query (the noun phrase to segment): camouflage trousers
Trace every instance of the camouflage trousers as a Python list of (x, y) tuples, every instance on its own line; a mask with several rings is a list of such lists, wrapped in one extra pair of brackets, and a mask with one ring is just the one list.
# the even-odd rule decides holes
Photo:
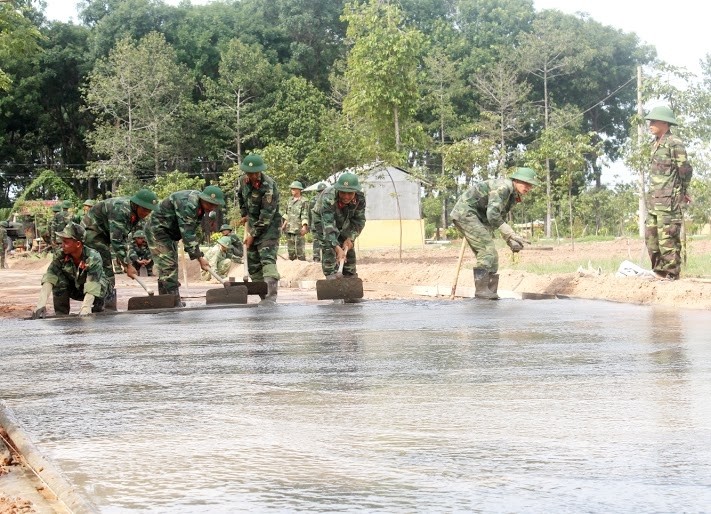
[[(217, 262), (216, 266), (213, 266), (213, 271), (223, 278), (227, 277), (230, 270), (232, 263), (232, 259), (225, 257)], [(213, 276), (207, 271), (201, 269), (201, 279), (204, 281), (209, 281)]]
[(279, 247), (278, 240), (272, 239), (273, 240), (254, 241), (250, 247), (246, 249), (247, 256), (248, 272), (253, 281), (261, 281), (266, 278), (272, 278), (279, 280), (280, 276), (277, 270), (276, 263), (278, 249)]
[(473, 216), (457, 220), (453, 222), (456, 227), (463, 235), (476, 257), (477, 262), (475, 267), (485, 269), (492, 273), (497, 273), (499, 265), (498, 253), (494, 241), (492, 230), (481, 222), (477, 217)]
[(154, 266), (157, 272), (157, 281), (159, 294), (176, 294), (180, 286), (179, 279), (178, 242), (173, 239), (159, 228), (155, 229), (148, 224), (145, 229), (146, 238), (152, 255)]
[(286, 233), (288, 255), (290, 260), (296, 260), (297, 258), (300, 260), (306, 260), (305, 251), (305, 237), (297, 233)]
[[(322, 242), (321, 254), (322, 258), (321, 263), (324, 276), (328, 276), (337, 272), (338, 268), (338, 264), (335, 250), (329, 245), (323, 245)], [(346, 261), (343, 268), (343, 276), (356, 275), (357, 273), (356, 269), (357, 261), (356, 253), (354, 249), (350, 249), (346, 254)]]
[(681, 212), (649, 211), (647, 217), (645, 231), (645, 243), (650, 257), (653, 270), (674, 279), (678, 278), (681, 270), (681, 239), (682, 217)]
[(321, 244), (318, 238), (314, 238), (313, 241), (313, 262), (320, 262), (321, 260)]
[(110, 285), (110, 291), (114, 289), (115, 285), (115, 275), (113, 262), (113, 258), (110, 245), (110, 241), (95, 232), (87, 230), (85, 236), (85, 246), (86, 246), (95, 250), (101, 255), (104, 273)]
[[(70, 299), (80, 301), (84, 300), (85, 294), (77, 288), (75, 283), (71, 282), (62, 276), (59, 276), (57, 282), (52, 290), (53, 298), (53, 305), (56, 314), (63, 315), (68, 315), (70, 312)], [(92, 313), (103, 312), (105, 299), (108, 294), (112, 289), (110, 289), (109, 281), (104, 277), (101, 282), (101, 292), (102, 296), (95, 297), (92, 307)]]

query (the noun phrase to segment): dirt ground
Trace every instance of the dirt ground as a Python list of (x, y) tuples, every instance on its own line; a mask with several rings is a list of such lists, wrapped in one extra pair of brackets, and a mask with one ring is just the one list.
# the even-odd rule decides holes
[[(656, 304), (689, 309), (711, 309), (711, 279), (682, 277), (679, 281), (662, 281), (636, 277), (617, 277), (614, 270), (598, 270), (588, 264), (597, 260), (620, 263), (627, 259), (638, 265), (644, 253), (643, 241), (619, 239), (612, 241), (572, 244), (568, 242), (550, 246), (532, 245), (519, 254), (518, 261), (513, 263), (511, 252), (506, 248), (500, 249), (500, 295), (520, 298), (522, 293), (532, 293), (643, 304)], [(363, 250), (359, 252), (358, 272), (364, 283), (365, 299), (388, 299), (449, 297), (455, 279), (461, 242), (454, 241), (449, 244), (428, 244), (418, 249)], [(0, 271), (0, 318), (28, 318), (37, 300), (41, 277), (50, 261), (30, 256), (9, 258), (10, 269)], [(292, 261), (279, 257), (277, 264), (282, 277), (278, 303), (315, 302), (314, 281), (323, 278), (320, 264), (309, 261)], [(181, 292), (188, 302), (199, 305), (206, 289), (220, 286), (214, 280), (209, 283), (200, 280), (198, 264), (193, 261), (187, 263), (187, 288), (184, 270), (179, 273), (183, 284)], [(467, 247), (457, 282), (457, 297), (472, 297), (474, 292), (472, 270), (476, 260)], [(123, 275), (117, 275), (118, 310), (125, 310), (128, 298), (145, 294), (138, 284)], [(566, 267), (570, 272), (545, 275), (522, 271), (549, 263), (557, 263)], [(693, 252), (711, 253), (711, 241), (694, 241)], [(234, 263), (229, 275), (241, 280), (243, 267)], [(154, 276), (144, 279), (150, 288), (157, 289)], [(71, 309), (78, 312), (78, 303)], [(643, 261), (642, 266), (648, 267), (649, 263)], [(259, 300), (250, 296), (250, 302)]]

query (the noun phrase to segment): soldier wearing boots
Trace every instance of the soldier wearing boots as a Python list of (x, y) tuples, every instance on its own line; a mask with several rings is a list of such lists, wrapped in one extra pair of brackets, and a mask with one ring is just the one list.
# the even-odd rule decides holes
[(493, 237), (493, 230), (498, 229), (509, 247), (515, 253), (519, 252), (528, 241), (516, 233), (504, 220), (506, 216), (517, 202), (535, 186), (540, 185), (532, 168), (518, 168), (509, 178), (491, 179), (476, 183), (459, 198), (451, 213), (451, 219), (459, 231), (465, 238), (476, 257), (477, 263), (474, 269), (475, 297), (494, 300), (498, 298), (498, 256)]
[(309, 229), (309, 203), (307, 199), (302, 196), (303, 184), (299, 181), (293, 181), (290, 186), (291, 197), (287, 204), (287, 211), (284, 215), (284, 220), (281, 227), (282, 231), (286, 233), (288, 256), (290, 260), (306, 260), (305, 247), (305, 235)]
[(55, 315), (68, 315), (70, 311), (70, 299), (83, 301), (78, 315), (83, 316), (93, 312), (100, 312), (104, 310), (104, 302), (109, 286), (108, 280), (104, 274), (104, 268), (101, 255), (96, 251), (84, 245), (85, 232), (83, 227), (70, 221), (64, 229), (56, 234), (61, 240), (61, 251), (57, 252), (42, 279), (42, 286), (40, 296), (36, 307), (32, 315), (33, 319), (44, 318), (46, 314), (46, 305), (48, 298), (52, 293)]
[(678, 124), (672, 110), (664, 106), (659, 106), (652, 109), (645, 119), (649, 121), (650, 131), (655, 138), (652, 149), (649, 176), (649, 186), (646, 199), (647, 207), (647, 215), (645, 231), (645, 241), (651, 261), (653, 271), (658, 278), (674, 280), (679, 278), (682, 260), (681, 249), (681, 234), (683, 219), (683, 208), (690, 200), (688, 189), (693, 170), (687, 158), (685, 147), (681, 139), (671, 132), (671, 127)]
[(86, 230), (85, 245), (98, 251), (103, 259), (105, 275), (109, 282), (109, 291), (106, 298), (105, 308), (109, 310), (116, 310), (115, 274), (112, 254), (129, 277), (133, 279), (138, 275), (137, 271), (128, 259), (129, 234), (135, 231), (140, 222), (152, 212), (158, 204), (158, 199), (155, 193), (147, 189), (142, 189), (130, 197), (118, 197), (96, 202), (85, 215), (82, 223)]
[(182, 240), (185, 251), (192, 260), (197, 260), (202, 270), (210, 270), (210, 265), (200, 249), (196, 233), (197, 228), (204, 217), (219, 207), (225, 205), (223, 191), (218, 187), (210, 184), (202, 192), (195, 190), (182, 190), (171, 194), (162, 201), (147, 220), (144, 230), (157, 272), (159, 294), (172, 294), (176, 296), (176, 305), (180, 300), (178, 273), (178, 241)]
[(336, 278), (337, 270), (340, 262), (345, 261), (343, 269), (343, 276), (357, 277), (356, 266), (357, 262), (354, 242), (363, 230), (366, 220), (365, 216), (366, 202), (365, 197), (356, 175), (352, 173), (343, 173), (339, 177), (335, 185), (325, 189), (319, 195), (312, 212), (312, 228), (314, 237), (318, 237), (320, 241), (322, 260), (322, 270), (327, 279)]
[(279, 195), (276, 182), (263, 172), (268, 168), (259, 154), (249, 154), (240, 165), (240, 169), (245, 173), (239, 178), (238, 201), (242, 217), (241, 222), (246, 224), (244, 241), (249, 275), (255, 281), (266, 281), (269, 293), (261, 300), (265, 303), (276, 303), (279, 277), (276, 262), (280, 235), (281, 217), (279, 210)]
[[(310, 218), (309, 226), (312, 227), (313, 226), (312, 219), (312, 213), (321, 192), (327, 187), (325, 183), (320, 182), (317, 187), (317, 191), (311, 199), (309, 206), (309, 214)], [(313, 262), (321, 262), (321, 249), (320, 242), (319, 238), (314, 235), (313, 240), (312, 246), (313, 256)]]

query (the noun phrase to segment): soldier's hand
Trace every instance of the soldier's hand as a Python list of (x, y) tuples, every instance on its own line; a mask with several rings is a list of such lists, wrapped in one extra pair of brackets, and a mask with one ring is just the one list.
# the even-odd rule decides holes
[(210, 271), (211, 267), (208, 261), (202, 256), (198, 258), (198, 262), (202, 270), (206, 271)]
[(300, 235), (303, 236), (308, 232), (308, 226), (304, 225), (303, 225), (300, 230)]
[(249, 235), (248, 234), (245, 238), (243, 243), (245, 248), (250, 248), (254, 240), (253, 236)]
[(513, 253), (517, 253), (520, 252), (523, 248), (523, 244), (519, 242), (512, 237), (507, 242), (507, 244), (510, 248)]
[(238, 226), (241, 225), (246, 224), (248, 220), (248, 218), (249, 217), (245, 216), (241, 218), (240, 218)]
[(129, 278), (134, 279), (138, 276), (137, 270), (136, 269), (133, 265), (129, 264), (125, 267), (125, 272)]
[(353, 248), (353, 241), (349, 238), (347, 238), (343, 243), (342, 247), (343, 247), (344, 252), (346, 252), (346, 253)]
[(346, 260), (346, 252), (341, 246), (337, 246), (335, 247), (336, 257), (336, 261), (339, 263)]
[(82, 305), (82, 306), (79, 312), (79, 316), (86, 316), (92, 313), (92, 306), (90, 305)]
[(32, 314), (31, 319), (44, 319), (46, 315), (46, 307), (41, 307), (36, 309), (35, 309)]

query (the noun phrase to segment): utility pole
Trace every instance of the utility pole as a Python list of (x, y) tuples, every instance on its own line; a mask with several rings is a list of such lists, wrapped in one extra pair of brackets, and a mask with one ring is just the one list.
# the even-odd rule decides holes
[[(639, 220), (638, 224), (639, 232), (639, 236), (644, 240), (645, 232), (645, 223), (647, 215), (646, 200), (645, 173), (644, 166), (640, 166), (639, 173), (639, 206), (638, 210)], [(641, 121), (644, 119), (644, 112), (642, 102), (642, 66), (637, 66), (637, 111)], [(640, 122), (638, 125), (638, 143), (640, 150), (645, 138), (646, 132), (644, 123)]]

